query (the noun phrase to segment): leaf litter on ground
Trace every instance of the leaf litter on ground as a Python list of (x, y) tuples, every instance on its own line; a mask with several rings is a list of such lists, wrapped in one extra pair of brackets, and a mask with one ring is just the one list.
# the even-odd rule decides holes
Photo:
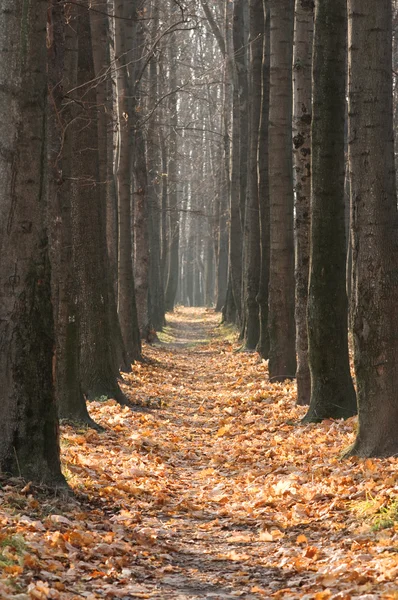
[(357, 419), (299, 425), (306, 408), (295, 406), (295, 382), (269, 383), (266, 363), (256, 355), (237, 351), (229, 329), (219, 325), (219, 316), (210, 310), (180, 308), (168, 317), (168, 325), (158, 345), (145, 347), (146, 362), (134, 365), (131, 373), (124, 375), (123, 389), (137, 402), (154, 410), (136, 413), (112, 400), (89, 403), (90, 414), (106, 431), (101, 432), (63, 427), (61, 445), (64, 472), (75, 496), (67, 499), (48, 495), (45, 490), (21, 480), (0, 479), (0, 598), (18, 600), (140, 598), (174, 599), (203, 598), (301, 598), (305, 600), (398, 599), (398, 512), (397, 459), (340, 460), (341, 451), (353, 441)]

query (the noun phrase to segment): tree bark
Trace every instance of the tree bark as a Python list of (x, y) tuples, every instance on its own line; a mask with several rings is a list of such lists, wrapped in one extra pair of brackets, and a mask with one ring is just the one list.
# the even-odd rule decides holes
[(269, 335), (268, 316), (269, 312), (268, 301), (269, 274), (270, 262), (270, 221), (269, 176), (269, 147), (268, 143), (269, 109), (270, 58), (270, 18), (268, 6), (268, 0), (263, 0), (264, 37), (263, 42), (261, 111), (259, 130), (258, 151), (258, 173), (260, 225), (261, 265), (259, 291), (257, 299), (259, 306), (260, 328), (260, 335), (257, 349), (261, 357), (266, 360), (269, 358)]
[(72, 206), (74, 262), (78, 279), (79, 305), (81, 319), (80, 336), (81, 366), (82, 388), (87, 398), (92, 399), (106, 396), (112, 398), (123, 404), (127, 402), (118, 385), (119, 370), (117, 350), (110, 317), (110, 281), (106, 242), (105, 221), (106, 207), (98, 201), (97, 187), (99, 180), (98, 155), (98, 121), (95, 85), (91, 83), (94, 78), (94, 69), (92, 53), (88, 0), (79, 5), (77, 22), (78, 32), (78, 76), (76, 89), (68, 91), (73, 100), (73, 118), (71, 126), (73, 130), (72, 169)]
[(76, 87), (77, 79), (78, 40), (76, 26), (76, 8), (72, 5), (68, 7), (66, 15), (61, 2), (54, 2), (52, 6), (48, 67), (49, 85), (49, 138), (48, 145), (50, 173), (49, 194), (53, 200), (50, 206), (50, 239), (52, 274), (52, 297), (55, 319), (56, 345), (54, 372), (56, 397), (59, 417), (73, 422), (95, 425), (88, 413), (81, 385), (80, 362), (79, 327), (80, 319), (77, 298), (77, 282), (73, 265), (71, 181), (72, 177), (71, 165), (73, 149), (73, 133), (70, 98), (64, 97), (64, 93)]
[(131, 92), (127, 63), (132, 54), (128, 52), (126, 37), (126, 28), (133, 26), (127, 16), (133, 12), (131, 2), (114, 0), (115, 53), (117, 72), (118, 120), (119, 138), (119, 143), (117, 173), (118, 186), (118, 311), (121, 329), (128, 358), (130, 363), (141, 358), (141, 346), (136, 305), (132, 255), (131, 214), (131, 196), (132, 182), (131, 178), (132, 164), (132, 139), (131, 116), (132, 109)]
[(168, 312), (173, 311), (177, 292), (179, 267), (179, 224), (178, 201), (177, 183), (178, 167), (178, 158), (177, 153), (178, 149), (177, 138), (178, 114), (177, 96), (176, 92), (177, 84), (177, 59), (176, 34), (174, 33), (170, 35), (169, 45), (170, 81), (170, 86), (171, 94), (169, 98), (169, 119), (170, 129), (168, 163), (168, 195), (169, 223), (170, 227), (169, 234), (169, 259), (166, 288), (165, 291), (165, 310)]
[(150, 323), (148, 302), (149, 296), (149, 227), (148, 196), (148, 180), (146, 156), (146, 141), (144, 137), (140, 116), (142, 106), (141, 91), (146, 47), (143, 27), (139, 20), (140, 11), (144, 6), (146, 0), (132, 0), (131, 12), (129, 16), (133, 21), (133, 26), (131, 30), (131, 41), (127, 40), (127, 46), (132, 48), (132, 59), (129, 69), (132, 95), (132, 103), (130, 116), (131, 122), (131, 134), (133, 138), (133, 166), (134, 178), (133, 201), (134, 229), (134, 273), (138, 326), (141, 338), (148, 340), (152, 327)]
[[(110, 50), (108, 42), (109, 34), (109, 26), (107, 8), (108, 0), (96, 0), (96, 10), (89, 11), (92, 37), (92, 47), (94, 71), (96, 82), (95, 88), (97, 101), (98, 129), (98, 157), (99, 182), (98, 189), (99, 199), (106, 221), (107, 259), (108, 265), (106, 271), (110, 278), (107, 288), (111, 327), (118, 358), (118, 367), (125, 371), (129, 371), (132, 367), (124, 345), (117, 309), (115, 290), (115, 282), (117, 270), (115, 261), (117, 245), (116, 240), (111, 238), (116, 235), (115, 226), (116, 193), (113, 175), (113, 121), (111, 116), (113, 108), (112, 87), (110, 80)], [(112, 144), (111, 150), (107, 147)]]
[(244, 345), (247, 350), (255, 350), (259, 341), (260, 331), (259, 308), (257, 297), (259, 291), (260, 281), (261, 259), (259, 209), (258, 154), (259, 130), (261, 112), (262, 92), (262, 68), (264, 24), (263, 0), (251, 0), (249, 5), (250, 17), (250, 65), (251, 127), (249, 157), (249, 175), (245, 224), (247, 231), (246, 255), (245, 260), (246, 272), (245, 276), (246, 284), (245, 302), (246, 316), (246, 328)]
[(46, 48), (47, 0), (39, 0), (26, 11), (23, 0), (4, 0), (1, 7), (0, 30), (0, 52), (3, 58), (0, 62), (0, 175), (2, 184), (0, 190), (0, 236), (1, 252), (0, 275), (0, 377), (2, 396), (0, 411), (2, 430), (0, 445), (0, 472), (50, 484), (66, 485), (60, 468), (58, 423), (52, 376), (52, 365), (54, 345), (53, 314), (50, 293), (50, 271), (46, 225), (47, 209), (45, 176), (47, 169), (46, 165), (47, 63)]
[(313, 67), (312, 171), (310, 281), (309, 285), (308, 312), (309, 363), (311, 375), (311, 401), (304, 422), (318, 422), (326, 418), (348, 418), (356, 413), (356, 397), (350, 374), (348, 351), (348, 322), (347, 299), (345, 283), (346, 261), (344, 184), (344, 156), (346, 45), (347, 19), (346, 0), (323, 0), (316, 4)]
[[(162, 329), (164, 324), (164, 290), (161, 265), (161, 179), (162, 175), (161, 164), (160, 141), (158, 130), (159, 126), (159, 119), (155, 111), (158, 98), (158, 70), (157, 59), (153, 54), (149, 66), (149, 92), (148, 109), (153, 113), (148, 125), (147, 144), (148, 186), (149, 231), (150, 243), (150, 314), (150, 320), (156, 332)], [(152, 5), (152, 19), (151, 42), (154, 46), (158, 34), (159, 20), (159, 4), (153, 0)]]
[(312, 48), (315, 4), (313, 0), (296, 0), (295, 9), (295, 34), (293, 64), (293, 85), (294, 89), (293, 106), (293, 149), (295, 180), (295, 245), (296, 249), (295, 272), (295, 311), (297, 367), (296, 377), (297, 383), (297, 405), (308, 405), (310, 401), (311, 389), (311, 382), (308, 359), (307, 310), (309, 274), (310, 230), (311, 210), (310, 206), (311, 184), (311, 131), (312, 109)]
[(294, 308), (294, 262), (292, 150), (292, 64), (293, 44), (294, 0), (270, 0), (270, 88), (269, 133), (270, 241), (269, 319), (270, 352), (269, 357), (269, 375), (272, 380), (282, 380), (294, 377), (296, 370)]
[(376, 11), (374, 4), (369, 1), (348, 0), (349, 29), (349, 157), (351, 188), (353, 254), (353, 315), (354, 359), (357, 388), (359, 416), (359, 429), (350, 454), (362, 456), (396, 456), (398, 449), (397, 423), (398, 419), (397, 389), (398, 385), (398, 322), (397, 313), (398, 231), (393, 137), (391, 0), (379, 0)]
[[(230, 175), (231, 179), (230, 192), (229, 261), (229, 267), (230, 273), (228, 286), (231, 286), (230, 295), (227, 294), (227, 299), (233, 300), (234, 311), (225, 311), (225, 316), (233, 314), (239, 327), (242, 322), (242, 258), (242, 241), (243, 225), (241, 217), (240, 194), (241, 187), (240, 184), (240, 119), (241, 115), (240, 110), (239, 85), (237, 76), (236, 63), (232, 67), (233, 71), (232, 130), (231, 157)], [(238, 28), (240, 6), (235, 1), (234, 6), (234, 30)], [(229, 51), (235, 53), (235, 46), (238, 42), (235, 34), (234, 48)]]

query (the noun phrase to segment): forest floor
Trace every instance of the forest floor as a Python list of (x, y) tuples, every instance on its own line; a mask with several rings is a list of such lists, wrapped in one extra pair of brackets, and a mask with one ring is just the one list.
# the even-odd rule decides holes
[(158, 345), (144, 347), (147, 362), (135, 365), (131, 374), (125, 375), (124, 390), (143, 408), (140, 412), (121, 407), (112, 400), (90, 403), (90, 415), (106, 429), (103, 433), (62, 427), (62, 455), (64, 472), (75, 495), (68, 499), (49, 496), (28, 482), (0, 480), (0, 596), (1, 600), (132, 599), (265, 599), (398, 599), (398, 460), (342, 460), (339, 455), (353, 440), (357, 419), (302, 426), (298, 423), (306, 410), (295, 406), (295, 383), (269, 384), (266, 363), (255, 353), (238, 352), (235, 332), (219, 324), (219, 315), (204, 309), (179, 309), (172, 315)]

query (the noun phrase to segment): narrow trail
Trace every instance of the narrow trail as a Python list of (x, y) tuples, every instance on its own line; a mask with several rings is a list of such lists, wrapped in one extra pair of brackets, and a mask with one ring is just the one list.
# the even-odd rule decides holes
[(298, 424), (306, 409), (295, 406), (295, 383), (269, 384), (266, 362), (257, 355), (237, 352), (236, 334), (219, 324), (219, 315), (204, 309), (178, 309), (171, 315), (157, 345), (144, 347), (146, 361), (124, 376), (123, 389), (144, 410), (135, 412), (110, 400), (89, 403), (90, 415), (104, 427), (104, 432), (63, 427), (61, 443), (63, 470), (76, 497), (67, 501), (49, 498), (25, 483), (12, 482), (0, 488), (0, 598), (6, 600), (79, 600), (153, 598), (158, 600), (243, 599), (364, 600), (397, 600), (398, 554), (398, 460), (339, 460), (339, 454), (354, 438), (355, 419), (302, 426)]
[[(229, 412), (220, 411), (219, 402), (230, 393), (238, 378), (236, 372), (221, 366), (232, 358), (224, 349), (216, 348), (210, 343), (217, 335), (218, 315), (201, 311), (185, 311), (181, 309), (175, 316), (169, 315), (169, 330), (173, 340), (157, 349), (156, 354), (160, 358), (163, 352), (172, 353), (173, 368), (169, 374), (173, 387), (163, 414), (171, 440), (185, 440), (185, 449), (169, 459), (168, 465), (173, 471), (173, 493), (181, 498), (177, 504), (179, 510), (175, 513), (164, 517), (167, 528), (178, 547), (178, 552), (172, 555), (166, 571), (172, 573), (160, 581), (160, 589), (153, 597), (166, 598), (233, 598), (240, 597), (255, 598), (259, 595), (250, 593), (257, 583), (269, 582), (273, 588), (281, 587), (286, 578), (278, 569), (268, 568), (260, 563), (256, 558), (258, 544), (253, 535), (258, 525), (249, 518), (231, 520), (231, 515), (223, 507), (233, 487), (230, 470), (225, 468), (223, 457), (218, 453), (217, 440), (223, 435), (218, 433), (225, 423)], [(243, 544), (245, 553), (239, 554)], [(236, 355), (236, 361), (240, 363), (240, 357)]]

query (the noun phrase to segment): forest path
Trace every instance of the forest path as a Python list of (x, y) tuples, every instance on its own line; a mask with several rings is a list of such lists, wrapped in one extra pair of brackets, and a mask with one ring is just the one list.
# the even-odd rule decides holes
[(89, 403), (90, 415), (106, 429), (102, 432), (62, 427), (61, 445), (64, 474), (77, 497), (66, 502), (46, 497), (25, 482), (0, 487), (0, 599), (79, 600), (153, 598), (158, 600), (299, 598), (304, 600), (397, 599), (398, 531), (397, 491), (398, 459), (341, 461), (338, 454), (353, 440), (355, 420), (301, 426), (297, 423), (306, 410), (295, 406), (295, 383), (268, 383), (267, 365), (257, 354), (239, 353), (234, 331), (218, 324), (220, 317), (211, 310), (179, 308), (169, 316), (159, 345), (143, 347), (147, 362), (134, 365), (131, 373), (124, 375), (123, 387), (132, 400), (147, 408), (140, 412), (121, 407), (113, 400)]

